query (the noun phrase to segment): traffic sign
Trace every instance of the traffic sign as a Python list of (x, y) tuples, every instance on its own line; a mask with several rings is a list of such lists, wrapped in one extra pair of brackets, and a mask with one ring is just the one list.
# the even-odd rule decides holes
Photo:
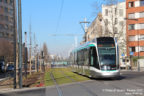
[(135, 52), (130, 52), (130, 55), (133, 55), (134, 53)]
[(124, 57), (126, 55), (124, 53), (120, 55)]

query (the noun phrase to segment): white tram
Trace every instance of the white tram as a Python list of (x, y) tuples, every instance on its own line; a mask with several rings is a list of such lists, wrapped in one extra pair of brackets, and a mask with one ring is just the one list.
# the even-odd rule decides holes
[(72, 69), (73, 71), (78, 73), (84, 75), (91, 77), (98, 78), (109, 78), (118, 77), (120, 75), (119, 60), (119, 56), (118, 45), (116, 39), (111, 37), (98, 37), (100, 38), (96, 38), (91, 41), (86, 43), (87, 44), (82, 45), (74, 50), (72, 52), (70, 57), (72, 61)]

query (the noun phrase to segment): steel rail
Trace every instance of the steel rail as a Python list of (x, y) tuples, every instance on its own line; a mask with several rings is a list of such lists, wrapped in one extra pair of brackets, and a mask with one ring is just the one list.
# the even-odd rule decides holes
[(64, 70), (60, 70), (60, 71), (65, 77), (69, 79), (73, 82), (75, 82), (85, 90), (93, 96), (99, 96), (93, 92), (85, 86), (81, 84), (79, 83), (81, 82), (78, 82), (72, 78), (70, 77), (72, 76), (69, 76), (62, 71)]
[(61, 89), (60, 88), (55, 79), (52, 72), (50, 72), (50, 75), (52, 79), (55, 84), (55, 86), (57, 90), (59, 96), (64, 96)]

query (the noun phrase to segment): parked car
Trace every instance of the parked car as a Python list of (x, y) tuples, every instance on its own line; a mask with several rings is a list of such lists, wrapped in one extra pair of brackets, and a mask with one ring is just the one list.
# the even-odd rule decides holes
[(129, 69), (131, 69), (130, 60), (129, 58), (123, 58), (121, 59), (120, 68), (122, 69), (126, 69), (126, 67)]
[(6, 70), (7, 72), (12, 71), (14, 71), (14, 65), (10, 65), (12, 64), (8, 65)]

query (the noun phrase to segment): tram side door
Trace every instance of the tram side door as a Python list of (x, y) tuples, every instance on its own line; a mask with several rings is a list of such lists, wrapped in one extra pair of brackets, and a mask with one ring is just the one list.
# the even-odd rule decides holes
[(91, 77), (92, 73), (91, 75), (91, 71), (90, 67), (92, 67), (94, 63), (93, 50), (93, 48), (89, 48), (89, 75), (87, 76)]

